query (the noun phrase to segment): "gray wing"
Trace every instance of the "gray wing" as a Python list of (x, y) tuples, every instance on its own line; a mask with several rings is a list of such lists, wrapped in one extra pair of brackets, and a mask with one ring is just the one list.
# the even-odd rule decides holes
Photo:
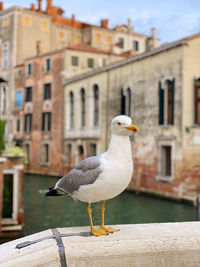
[(87, 158), (80, 163), (66, 175), (58, 181), (55, 187), (55, 189), (59, 189), (64, 192), (68, 194), (73, 194), (74, 191), (78, 190), (81, 185), (85, 185), (94, 183), (102, 171), (102, 169), (100, 165), (100, 156), (93, 156), (95, 157), (91, 157)]

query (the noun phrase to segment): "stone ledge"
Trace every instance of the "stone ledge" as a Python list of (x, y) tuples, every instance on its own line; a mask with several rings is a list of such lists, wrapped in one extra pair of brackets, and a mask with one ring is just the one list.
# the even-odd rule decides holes
[[(61, 234), (70, 235), (67, 237), (62, 237), (62, 241), (65, 247), (65, 251), (67, 266), (80, 267), (114, 267), (128, 267), (132, 266), (143, 267), (166, 267), (187, 266), (200, 267), (200, 222), (183, 222), (181, 223), (138, 224), (132, 225), (120, 225), (114, 227), (120, 228), (120, 232), (113, 233), (107, 236), (96, 237), (88, 235), (89, 227), (59, 228), (58, 230)], [(0, 246), (0, 267), (21, 266), (60, 266), (60, 261), (57, 244), (55, 239), (44, 240), (21, 249), (17, 249), (16, 245), (23, 242), (35, 240), (52, 235), (51, 229), (10, 242), (6, 243)], [(80, 233), (84, 233), (81, 237)]]

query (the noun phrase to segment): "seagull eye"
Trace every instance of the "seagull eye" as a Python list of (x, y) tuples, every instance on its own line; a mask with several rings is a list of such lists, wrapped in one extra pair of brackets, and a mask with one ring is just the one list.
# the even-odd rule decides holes
[(120, 122), (117, 123), (120, 127), (121, 123)]

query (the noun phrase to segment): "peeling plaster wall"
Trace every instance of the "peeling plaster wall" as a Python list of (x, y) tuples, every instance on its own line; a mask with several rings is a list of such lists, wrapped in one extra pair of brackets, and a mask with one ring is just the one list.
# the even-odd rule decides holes
[[(76, 90), (83, 85), (89, 89), (92, 80), (93, 84), (98, 81), (103, 98), (101, 100), (104, 106), (101, 113), (101, 132), (105, 132), (108, 137), (102, 138), (99, 141), (100, 151), (104, 151), (108, 144), (109, 137), (108, 128), (113, 117), (120, 114), (121, 110), (121, 89), (125, 90), (129, 87), (132, 91), (132, 97), (131, 101), (132, 105), (131, 116), (134, 123), (138, 126), (139, 130), (135, 138), (132, 138), (132, 142), (134, 163), (134, 170), (133, 178), (130, 184), (130, 188), (135, 189), (139, 186), (140, 190), (176, 198), (183, 198), (195, 202), (200, 187), (198, 181), (200, 177), (199, 170), (199, 161), (200, 153), (199, 146), (186, 146), (185, 128), (186, 118), (192, 116), (190, 109), (188, 114), (188, 104), (187, 99), (192, 97), (193, 87), (190, 81), (188, 85), (188, 78), (193, 80), (195, 75), (199, 72), (198, 66), (200, 60), (200, 56), (197, 50), (199, 46), (198, 38), (187, 44), (173, 48), (152, 56), (118, 67), (100, 73), (71, 83), (66, 86), (66, 92), (70, 87)], [(158, 95), (159, 81), (163, 82), (166, 78), (171, 78), (175, 79), (174, 116), (174, 125), (160, 126), (158, 121), (159, 115)], [(172, 174), (169, 181), (159, 181), (159, 166), (160, 154), (159, 150), (161, 145), (168, 145), (172, 146)], [(139, 178), (138, 170), (142, 167), (141, 177)], [(193, 70), (193, 60), (195, 68)], [(185, 93), (186, 89), (189, 95)], [(199, 131), (199, 129), (195, 129), (194, 131)], [(190, 100), (190, 105), (193, 105)]]

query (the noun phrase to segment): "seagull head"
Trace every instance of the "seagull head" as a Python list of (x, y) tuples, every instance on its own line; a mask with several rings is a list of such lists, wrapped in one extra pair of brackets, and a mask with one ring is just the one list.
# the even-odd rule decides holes
[(133, 126), (132, 121), (130, 117), (123, 115), (121, 115), (114, 118), (111, 123), (111, 132), (117, 135), (123, 135), (121, 136), (132, 135), (135, 131), (136, 133), (138, 129), (134, 124)]

